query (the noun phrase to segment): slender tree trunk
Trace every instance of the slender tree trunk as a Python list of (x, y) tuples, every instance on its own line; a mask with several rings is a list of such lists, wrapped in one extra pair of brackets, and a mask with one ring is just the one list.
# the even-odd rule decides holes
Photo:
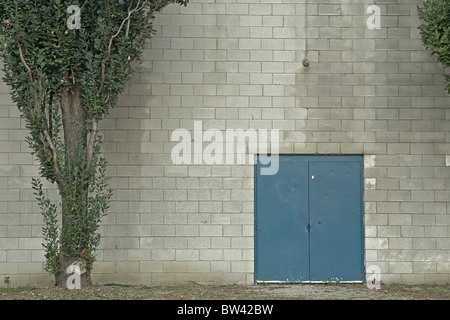
[[(85, 153), (79, 150), (86, 150), (87, 142), (86, 113), (82, 105), (81, 90), (78, 85), (74, 85), (70, 91), (63, 89), (61, 92), (61, 107), (64, 136), (64, 140), (66, 148), (65, 167), (70, 168), (78, 167), (82, 172), (86, 165)], [(83, 179), (78, 179), (82, 182), (74, 182), (72, 173), (68, 172), (65, 177), (58, 185), (62, 200), (62, 233), (67, 232), (68, 228), (68, 215), (79, 215), (84, 213), (79, 209), (88, 206), (80, 202), (87, 202), (88, 190), (88, 185), (83, 182)], [(77, 255), (66, 252), (61, 252), (61, 269), (55, 276), (56, 285), (62, 287), (67, 287), (69, 277), (75, 281), (79, 281), (81, 288), (92, 285), (90, 275), (90, 271), (86, 266), (85, 256), (86, 248), (80, 247)], [(77, 202), (76, 210), (73, 207), (73, 201)]]
[[(86, 118), (86, 114), (81, 102), (81, 90), (78, 85), (74, 85), (70, 91), (62, 89), (61, 94), (61, 106), (64, 135), (64, 140), (66, 145), (70, 145), (69, 155), (76, 156), (77, 148), (77, 143), (82, 143), (84, 148), (86, 146), (87, 142)], [(82, 141), (78, 141), (81, 137)]]

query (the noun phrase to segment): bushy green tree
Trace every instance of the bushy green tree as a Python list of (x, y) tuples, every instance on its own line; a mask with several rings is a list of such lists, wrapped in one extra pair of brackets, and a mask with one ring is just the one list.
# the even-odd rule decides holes
[[(450, 66), (450, 0), (424, 0), (422, 5), (417, 8), (419, 18), (422, 22), (419, 27), (420, 32), (423, 44), (430, 50), (431, 55), (436, 57), (438, 61), (446, 67)], [(450, 94), (450, 75), (444, 73), (446, 87), (445, 88)]]
[[(12, 99), (17, 105), (29, 131), (28, 142), (33, 152), (40, 161), (40, 176), (57, 185), (61, 199), (61, 209), (50, 200), (39, 179), (33, 179), (32, 185), (43, 214), (45, 224), (43, 230), (47, 271), (55, 275), (56, 285), (66, 286), (68, 267), (75, 264), (82, 267), (82, 286), (91, 285), (90, 273), (95, 257), (95, 250), (100, 240), (98, 229), (101, 218), (107, 211), (111, 194), (105, 173), (107, 163), (100, 153), (101, 139), (98, 133), (98, 124), (116, 104), (119, 95), (129, 83), (138, 67), (145, 43), (153, 34), (152, 21), (155, 14), (171, 2), (186, 5), (187, 0), (0, 0), (0, 54), (4, 63), (5, 81), (11, 88)], [(61, 221), (58, 220), (60, 210)]]

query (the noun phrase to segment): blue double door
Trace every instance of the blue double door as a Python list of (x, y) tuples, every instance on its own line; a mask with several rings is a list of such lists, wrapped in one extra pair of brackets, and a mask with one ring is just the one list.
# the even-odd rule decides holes
[(287, 156), (279, 156), (279, 169), (275, 175), (260, 175), (262, 165), (258, 157), (255, 167), (255, 281), (265, 281), (307, 282), (312, 281), (364, 281), (363, 226), (363, 161), (361, 156)]

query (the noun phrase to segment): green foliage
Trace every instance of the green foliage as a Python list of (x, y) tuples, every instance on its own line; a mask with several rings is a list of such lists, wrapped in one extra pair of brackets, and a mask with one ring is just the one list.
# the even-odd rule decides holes
[(60, 229), (58, 225), (57, 210), (57, 206), (51, 202), (47, 192), (43, 190), (42, 182), (38, 179), (32, 178), (32, 186), (35, 192), (34, 192), (43, 216), (44, 224), (43, 231), (44, 239), (43, 246), (45, 250), (45, 257), (46, 259), (45, 270), (50, 273), (55, 274), (61, 269), (60, 254), (60, 249), (61, 249), (59, 241)]
[(94, 154), (93, 164), (87, 169), (83, 166), (86, 160), (86, 148), (79, 148), (76, 153), (79, 159), (75, 159), (75, 163), (82, 165), (63, 170), (68, 175), (65, 179), (66, 183), (64, 190), (62, 205), (62, 210), (65, 214), (62, 229), (59, 240), (66, 256), (78, 257), (86, 261), (87, 266), (90, 270), (95, 259), (94, 253), (100, 241), (100, 235), (97, 231), (102, 217), (106, 214), (112, 194), (112, 190), (108, 188), (108, 179), (106, 175), (107, 164), (105, 159), (100, 156), (100, 144), (97, 144)]
[[(98, 230), (100, 221), (107, 211), (111, 194), (106, 176), (106, 160), (100, 155), (101, 139), (98, 135), (98, 124), (116, 104), (119, 96), (130, 82), (138, 68), (146, 42), (154, 32), (152, 21), (155, 13), (171, 3), (186, 5), (189, 0), (0, 0), (0, 57), (4, 61), (5, 82), (10, 86), (12, 99), (17, 105), (30, 133), (27, 140), (40, 165), (40, 176), (57, 185), (61, 198), (61, 224), (57, 223), (59, 207), (50, 201), (40, 181), (34, 178), (32, 183), (38, 203), (42, 211), (44, 222), (43, 232), (47, 263), (46, 270), (55, 274), (61, 271), (62, 256), (82, 258), (90, 269), (94, 260), (94, 252), (100, 241)], [(71, 6), (78, 8), (81, 28), (68, 24), (75, 12), (67, 9)]]
[[(41, 163), (41, 175), (51, 181), (58, 181), (56, 163), (64, 162), (64, 152), (57, 153), (55, 149), (60, 146), (61, 120), (58, 113), (58, 109), (61, 98), (61, 90), (71, 90), (76, 86), (81, 86), (82, 104), (85, 111), (87, 130), (92, 129), (93, 121), (100, 121), (117, 102), (118, 96), (128, 84), (137, 70), (142, 53), (146, 42), (153, 32), (152, 23), (153, 13), (170, 3), (186, 4), (187, 0), (113, 0), (103, 1), (81, 0), (1, 0), (0, 5), (0, 52), (4, 62), (5, 82), (11, 86), (12, 99), (17, 105), (26, 122), (30, 135), (28, 142)], [(71, 4), (80, 7), (81, 29), (68, 30), (67, 21), (71, 14), (66, 11)]]
[[(3, 0), (0, 4), (0, 19), (2, 25), (0, 35), (3, 56), (6, 67), (6, 81), (13, 89), (13, 96), (21, 109), (29, 108), (30, 88), (28, 71), (21, 62), (18, 44), (22, 49), (24, 59), (32, 71), (35, 89), (42, 93), (37, 102), (42, 102), (63, 88), (70, 90), (74, 82), (82, 85), (83, 105), (88, 113), (88, 119), (95, 117), (101, 119), (117, 101), (117, 97), (129, 82), (136, 70), (132, 63), (141, 58), (145, 43), (153, 31), (151, 17), (147, 16), (148, 11), (159, 10), (168, 4), (174, 2), (186, 4), (186, 0), (162, 0), (140, 1), (110, 0), (106, 1), (78, 0)], [(76, 5), (81, 8), (81, 29), (68, 30), (67, 21), (71, 14), (66, 12), (70, 5)], [(128, 21), (127, 19), (130, 9), (141, 8), (132, 13)], [(101, 66), (106, 63), (104, 72)]]
[[(446, 0), (424, 0), (422, 6), (417, 8), (419, 18), (422, 22), (419, 28), (423, 43), (430, 51), (431, 55), (435, 56), (440, 63), (447, 67), (450, 67), (450, 1)], [(446, 89), (450, 94), (450, 75), (444, 74), (445, 79)]]

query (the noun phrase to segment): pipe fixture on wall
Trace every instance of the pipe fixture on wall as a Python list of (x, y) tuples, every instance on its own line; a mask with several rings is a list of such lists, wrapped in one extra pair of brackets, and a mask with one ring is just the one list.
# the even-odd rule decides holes
[(303, 65), (305, 68), (309, 67), (310, 64), (308, 58), (307, 59), (308, 53), (308, 24), (307, 17), (308, 7), (308, 0), (305, 0), (304, 16), (305, 26), (305, 49), (304, 56)]

